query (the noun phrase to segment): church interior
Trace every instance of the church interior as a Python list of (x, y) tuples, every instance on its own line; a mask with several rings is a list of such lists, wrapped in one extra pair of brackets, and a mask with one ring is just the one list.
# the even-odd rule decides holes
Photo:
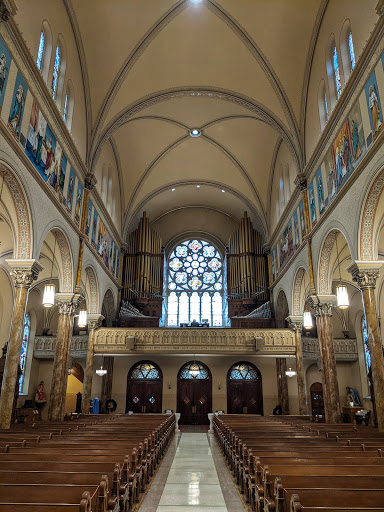
[(384, 0), (110, 0), (0, 0), (0, 349), (0, 512), (108, 512), (188, 512), (384, 510), (384, 356), (381, 323), (384, 313)]

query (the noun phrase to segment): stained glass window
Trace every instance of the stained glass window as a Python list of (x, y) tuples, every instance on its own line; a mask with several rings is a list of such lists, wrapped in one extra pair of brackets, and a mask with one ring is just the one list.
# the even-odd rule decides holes
[(59, 45), (57, 45), (55, 55), (53, 74), (52, 81), (52, 86), (51, 88), (52, 96), (55, 100), (57, 90), (58, 80), (60, 68), (61, 58), (61, 54)]
[(367, 325), (365, 314), (364, 316), (363, 314), (361, 327), (362, 329), (362, 333), (364, 348), (365, 357), (367, 374), (369, 373), (371, 366), (371, 356), (368, 337), (369, 339)]
[(258, 380), (260, 376), (259, 377), (259, 372), (255, 366), (250, 363), (240, 362), (232, 366), (229, 373), (229, 380)]
[(36, 64), (39, 70), (41, 70), (42, 62), (44, 54), (45, 46), (45, 36), (43, 31), (41, 31), (41, 32), (38, 51)]
[(64, 104), (63, 117), (64, 122), (66, 122), (67, 118), (68, 104), (68, 93), (67, 91), (65, 98)]
[(351, 32), (350, 31), (348, 38), (348, 44), (350, 57), (351, 63), (351, 69), (353, 70), (355, 66), (356, 62), (355, 59), (355, 55), (353, 41)]
[[(179, 377), (180, 379), (189, 380), (195, 379), (196, 380), (202, 380), (209, 379), (210, 377), (209, 373), (206, 367), (200, 363), (196, 362), (190, 362), (192, 363), (187, 363), (182, 369)], [(191, 368), (193, 365), (193, 369), (195, 372), (195, 365), (198, 366), (198, 373), (195, 375), (190, 373)]]
[(160, 375), (158, 370), (155, 365), (150, 362), (141, 362), (132, 370), (131, 375), (131, 379), (148, 379), (153, 380), (160, 379)]
[(26, 358), (27, 354), (31, 323), (29, 313), (25, 317), (22, 344), (19, 364), (22, 372), (19, 382), (19, 392), (22, 392), (25, 370)]
[(183, 242), (174, 249), (169, 257), (167, 280), (167, 326), (174, 327), (195, 321), (199, 323), (207, 321), (209, 325), (219, 327), (223, 325), (223, 263), (221, 255), (214, 245), (204, 240), (192, 239)]
[(336, 93), (337, 99), (340, 97), (341, 93), (341, 83), (339, 65), (338, 60), (338, 56), (336, 48), (334, 45), (333, 50), (333, 64), (334, 72), (336, 87)]
[(326, 92), (324, 89), (324, 100), (325, 114), (326, 120), (327, 122), (329, 118), (328, 105)]

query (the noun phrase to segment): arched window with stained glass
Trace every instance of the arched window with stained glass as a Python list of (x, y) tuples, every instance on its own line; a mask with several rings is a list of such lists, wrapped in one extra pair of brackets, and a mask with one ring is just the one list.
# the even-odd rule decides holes
[(132, 379), (137, 379), (141, 380), (145, 379), (152, 380), (156, 380), (160, 379), (160, 373), (158, 368), (152, 362), (144, 361), (146, 362), (141, 362), (134, 367), (131, 372), (130, 377)]
[(367, 375), (369, 374), (371, 367), (371, 356), (369, 344), (369, 338), (366, 319), (365, 315), (363, 315), (361, 323), (361, 328), (364, 347), (365, 360), (366, 366)]
[(329, 116), (328, 105), (326, 92), (324, 87), (324, 103), (325, 117), (326, 123), (329, 119)]
[(349, 53), (351, 65), (351, 70), (353, 70), (355, 66), (356, 62), (355, 57), (354, 47), (353, 43), (352, 34), (353, 33), (349, 32), (348, 39), (348, 43)]
[(199, 362), (195, 361), (194, 362), (188, 363), (182, 368), (179, 374), (179, 379), (184, 380), (189, 380), (193, 379), (198, 380), (210, 380), (210, 374), (206, 366)]
[(44, 31), (42, 29), (41, 33), (39, 43), (37, 58), (36, 63), (37, 67), (40, 71), (42, 70), (42, 66), (43, 58), (45, 50), (46, 42)]
[(334, 44), (332, 53), (333, 65), (334, 74), (335, 80), (336, 92), (336, 96), (337, 100), (340, 96), (341, 94), (341, 84), (340, 71), (338, 57), (336, 46)]
[(61, 52), (59, 44), (58, 44), (56, 48), (54, 63), (51, 91), (53, 99), (57, 98), (56, 97), (58, 82), (59, 75), (61, 62)]
[(19, 382), (19, 392), (22, 392), (24, 380), (26, 360), (27, 353), (30, 334), (31, 322), (29, 314), (26, 314), (24, 324), (22, 343), (20, 358), (19, 364), (22, 373)]
[(252, 365), (251, 363), (245, 362), (235, 363), (230, 369), (229, 372), (229, 380), (260, 380), (260, 373), (256, 366)]
[(224, 291), (223, 262), (221, 254), (212, 243), (199, 239), (190, 239), (182, 242), (173, 250), (169, 258), (166, 286), (167, 300), (167, 327), (175, 327), (181, 324), (202, 323), (217, 327), (223, 326), (223, 297)]

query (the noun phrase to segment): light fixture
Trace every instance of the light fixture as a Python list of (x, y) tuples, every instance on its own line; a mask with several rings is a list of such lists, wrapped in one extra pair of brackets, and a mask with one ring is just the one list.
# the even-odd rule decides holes
[(175, 188), (172, 188), (171, 191), (174, 192), (175, 190)]
[(190, 130), (190, 132), (189, 132), (191, 137), (199, 137), (201, 135), (201, 131), (199, 129), (195, 128), (195, 129)]
[(347, 309), (349, 306), (349, 300), (347, 288), (346, 286), (342, 284), (340, 267), (339, 254), (337, 242), (337, 236), (336, 239), (336, 243), (337, 257), (339, 273), (339, 283), (336, 287), (337, 302), (337, 306), (341, 309)]
[(294, 377), (297, 373), (296, 371), (291, 369), (291, 367), (289, 367), (288, 370), (285, 371), (285, 375), (291, 378), (292, 377)]
[(313, 327), (312, 316), (310, 312), (304, 312), (304, 314), (303, 325), (305, 329), (310, 329)]
[(200, 184), (199, 186), (198, 184), (196, 188), (200, 188)]
[(78, 317), (78, 327), (83, 328), (87, 326), (87, 310), (85, 309), (80, 309)]
[(194, 378), (198, 376), (200, 372), (200, 370), (199, 365), (196, 363), (195, 358), (195, 354), (194, 356), (194, 360), (193, 364), (190, 365), (189, 370), (190, 375)]
[(222, 189), (221, 192), (224, 193), (225, 193), (225, 190)]
[(98, 369), (96, 370), (96, 374), (99, 376), (103, 376), (107, 374), (107, 370), (102, 368), (104, 367), (101, 365), (100, 369)]
[(49, 283), (45, 285), (44, 289), (43, 300), (43, 306), (47, 308), (51, 308), (54, 304), (55, 298), (55, 285), (52, 283), (53, 267), (55, 256), (56, 241), (56, 237), (53, 238), (55, 238), (53, 255), (52, 259), (51, 272), (50, 281)]

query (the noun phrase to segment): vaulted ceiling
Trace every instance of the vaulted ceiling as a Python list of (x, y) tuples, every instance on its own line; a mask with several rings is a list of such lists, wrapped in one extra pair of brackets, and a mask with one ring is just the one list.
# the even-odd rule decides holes
[[(91, 5), (83, 0), (71, 0), (84, 50), (89, 86), (89, 108), (91, 113), (92, 133), (89, 162), (94, 169), (103, 146), (110, 139), (117, 151), (121, 168), (126, 232), (136, 227), (138, 218), (145, 209), (151, 219), (161, 218), (169, 212), (189, 208), (194, 216), (198, 207), (216, 210), (237, 221), (247, 209), (256, 226), (266, 235), (268, 231), (268, 204), (275, 151), (281, 141), (287, 145), (298, 169), (303, 163), (302, 136), (300, 130), (303, 89), (310, 44), (322, 0), (125, 0), (93, 0)], [(193, 127), (201, 131), (201, 137), (192, 138), (189, 133)]]

